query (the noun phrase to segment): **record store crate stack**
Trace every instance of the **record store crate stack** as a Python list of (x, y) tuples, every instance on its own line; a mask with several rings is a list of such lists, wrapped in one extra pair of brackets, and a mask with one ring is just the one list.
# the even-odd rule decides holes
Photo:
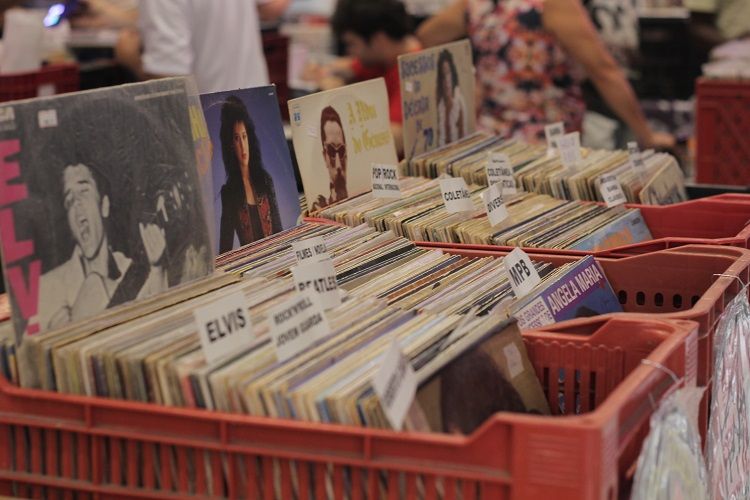
[(703, 78), (696, 83), (696, 105), (697, 109), (696, 130), (697, 147), (696, 170), (696, 179), (698, 183), (728, 185), (750, 185), (750, 136), (747, 132), (750, 128), (750, 80), (722, 80)]
[(72, 498), (149, 498), (221, 497), (259, 499), (396, 498), (421, 498), (516, 499), (553, 495), (558, 499), (614, 499), (627, 486), (656, 404), (680, 386), (696, 384), (695, 358), (698, 324), (688, 321), (616, 317), (584, 319), (523, 334), (529, 355), (555, 416), (498, 413), (471, 435), (411, 434), (236, 415), (18, 389), (0, 378), (0, 494), (53, 498)]

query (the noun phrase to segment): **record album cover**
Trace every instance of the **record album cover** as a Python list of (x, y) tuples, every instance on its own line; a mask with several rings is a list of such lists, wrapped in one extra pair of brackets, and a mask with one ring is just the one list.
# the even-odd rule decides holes
[(220, 254), (294, 226), (300, 214), (300, 206), (289, 149), (284, 134), (275, 86), (262, 87), (201, 95), (201, 101), (213, 148), (211, 164), (214, 191), (212, 196), (215, 228), (215, 253)]
[(470, 43), (467, 39), (413, 53), (403, 55), (398, 58), (403, 114), (404, 153), (407, 160), (415, 156), (456, 141), (474, 132), (476, 128), (474, 70)]
[(173, 78), (150, 82), (0, 105), (0, 206), (0, 226), (5, 281), (10, 294), (14, 325), (18, 342), (23, 334), (32, 334), (60, 327), (99, 314), (106, 309), (163, 292), (172, 287), (207, 275), (213, 271), (213, 258), (200, 190), (185, 78)]
[(397, 165), (397, 157), (389, 119), (387, 90), (383, 79), (380, 78), (292, 100), (288, 102), (291, 120), (294, 148), (309, 210), (316, 211), (335, 203), (371, 190), (372, 163)]

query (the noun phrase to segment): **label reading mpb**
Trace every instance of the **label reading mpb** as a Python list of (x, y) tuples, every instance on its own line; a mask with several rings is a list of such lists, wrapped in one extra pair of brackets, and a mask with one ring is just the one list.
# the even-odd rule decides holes
[(277, 359), (282, 362), (297, 355), (319, 340), (324, 338), (331, 332), (325, 315), (318, 301), (314, 300), (309, 294), (300, 294), (272, 309), (269, 313), (270, 333), (277, 355)]
[(615, 175), (610, 174), (608, 175), (604, 175), (600, 177), (600, 193), (604, 202), (605, 202), (607, 207), (614, 207), (626, 203), (627, 199), (620, 183)]
[(496, 183), (502, 185), (502, 194), (506, 195), (513, 194), (517, 192), (515, 180), (513, 176), (513, 171), (510, 159), (507, 154), (501, 153), (493, 153), (490, 156), (486, 170), (489, 187)]
[(385, 354), (380, 367), (373, 377), (372, 386), (379, 399), (385, 413), (394, 429), (401, 430), (406, 416), (416, 396), (417, 378), (409, 360), (402, 353), (398, 343), (395, 339)]
[(321, 306), (326, 310), (336, 307), (341, 304), (341, 297), (339, 293), (335, 269), (332, 260), (328, 258), (317, 260), (309, 260), (293, 267), (292, 272), (296, 289), (302, 294), (309, 293), (316, 294), (319, 299)]
[(529, 257), (522, 249), (516, 248), (508, 255), (504, 259), (505, 268), (513, 291), (516, 297), (519, 298), (529, 294), (541, 281), (540, 277)]
[(239, 353), (253, 341), (252, 328), (244, 294), (238, 292), (220, 298), (215, 301), (194, 310), (193, 314), (197, 326), (202, 349), (208, 363), (212, 363), (233, 353)]
[(307, 238), (292, 243), (292, 248), (295, 254), (298, 263), (301, 263), (310, 259), (318, 260), (331, 257), (330, 256), (327, 251), (327, 247), (322, 236)]
[(456, 213), (460, 212), (473, 211), (474, 207), (469, 190), (464, 179), (460, 177), (456, 178), (451, 177), (440, 180), (440, 188), (447, 213)]
[(562, 162), (565, 167), (575, 169), (577, 165), (582, 159), (580, 144), (580, 132), (574, 132), (561, 136), (557, 141), (559, 151)]
[(375, 198), (401, 198), (400, 185), (397, 166), (372, 163), (372, 193)]
[(483, 200), (489, 221), (491, 226), (496, 226), (505, 220), (509, 216), (507, 209), (503, 203), (501, 184), (492, 184), (487, 190), (482, 193)]

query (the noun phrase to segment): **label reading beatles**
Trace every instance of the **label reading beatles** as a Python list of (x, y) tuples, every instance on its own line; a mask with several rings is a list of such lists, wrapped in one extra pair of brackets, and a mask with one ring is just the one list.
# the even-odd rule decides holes
[(336, 307), (341, 304), (341, 296), (339, 293), (336, 273), (333, 262), (329, 257), (322, 259), (310, 259), (292, 268), (293, 279), (298, 292), (303, 293), (309, 293), (317, 295), (324, 310), (327, 310)]

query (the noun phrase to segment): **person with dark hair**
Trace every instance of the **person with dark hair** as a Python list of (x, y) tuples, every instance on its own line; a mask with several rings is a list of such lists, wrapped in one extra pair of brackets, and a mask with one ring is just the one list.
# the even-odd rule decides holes
[(438, 121), (438, 146), (442, 146), (462, 138), (468, 129), (468, 120), (465, 102), (459, 87), (458, 73), (451, 52), (447, 49), (440, 52), (437, 65), (436, 94)]
[(339, 113), (331, 106), (327, 106), (321, 111), (320, 128), (320, 134), (322, 145), (322, 152), (329, 177), (329, 197), (327, 198), (323, 195), (319, 195), (313, 206), (313, 210), (317, 210), (347, 198), (348, 194), (346, 179), (347, 158), (346, 139), (342, 122)]
[(236, 233), (241, 246), (263, 238), (281, 230), (281, 221), (272, 178), (264, 168), (261, 149), (253, 123), (243, 102), (237, 96), (230, 96), (222, 106), (220, 136), (222, 154), (227, 180), (221, 190), (222, 211), (220, 225), (219, 251), (223, 253), (232, 249)]
[(306, 78), (316, 81), (319, 87), (325, 90), (351, 83), (381, 77), (385, 79), (389, 100), (389, 114), (397, 150), (402, 151), (402, 131), (401, 126), (403, 122), (399, 76), (397, 60), (400, 55), (421, 50), (421, 46), (414, 36), (411, 20), (402, 2), (398, 0), (339, 0), (331, 20), (331, 24), (335, 34), (344, 44), (349, 57), (340, 59), (327, 66), (306, 68)]

